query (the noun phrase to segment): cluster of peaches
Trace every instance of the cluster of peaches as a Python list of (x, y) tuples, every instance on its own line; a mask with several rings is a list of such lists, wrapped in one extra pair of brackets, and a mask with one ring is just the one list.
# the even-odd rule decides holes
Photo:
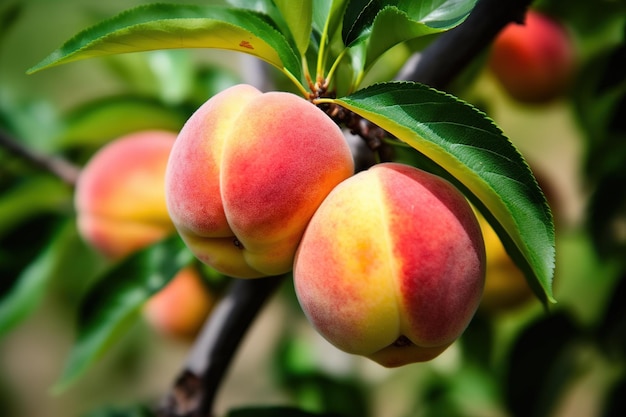
[[(199, 260), (227, 276), (251, 279), (293, 272), (297, 295), (305, 313), (319, 332), (342, 350), (366, 356), (388, 367), (432, 359), (446, 349), (464, 330), (480, 302), (485, 272), (485, 251), (480, 226), (473, 211), (461, 193), (445, 180), (411, 166), (394, 163), (378, 164), (355, 175), (352, 153), (341, 129), (318, 107), (295, 95), (283, 92), (262, 93), (249, 85), (237, 85), (215, 95), (192, 115), (178, 134), (152, 131), (129, 135), (105, 146), (88, 162), (78, 184), (76, 194), (79, 229), (84, 237), (112, 258), (123, 256), (176, 231)], [(177, 307), (169, 306), (170, 317)], [(190, 303), (185, 299), (179, 308)]]
[[(515, 267), (490, 226), (477, 216), (462, 194), (452, 184), (423, 170), (397, 163), (382, 163), (355, 174), (353, 156), (341, 129), (318, 107), (295, 95), (283, 92), (263, 93), (248, 85), (236, 85), (212, 97), (192, 115), (180, 132), (143, 131), (117, 139), (100, 150), (88, 163), (77, 185), (76, 202), (79, 229), (83, 237), (103, 253), (115, 260), (177, 231), (191, 251), (202, 262), (224, 275), (246, 279), (292, 273), (298, 300), (311, 324), (330, 342), (346, 352), (362, 355), (388, 367), (429, 360), (439, 355), (460, 336), (475, 313), (491, 281), (498, 285), (508, 279), (517, 284), (516, 294), (531, 295), (520, 271)], [(188, 267), (146, 305), (146, 316), (159, 328), (174, 334), (194, 335), (214, 303), (197, 273)], [(495, 292), (506, 296), (506, 291), (496, 287)]]

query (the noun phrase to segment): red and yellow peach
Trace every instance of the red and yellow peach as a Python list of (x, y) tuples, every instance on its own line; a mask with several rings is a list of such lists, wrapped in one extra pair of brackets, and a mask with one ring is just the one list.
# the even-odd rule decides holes
[(166, 336), (186, 340), (191, 340), (197, 335), (214, 306), (216, 300), (202, 280), (204, 279), (193, 266), (183, 269), (162, 289), (148, 300), (143, 309), (143, 314), (147, 322), (160, 333)]
[(293, 94), (282, 92), (263, 93), (249, 85), (236, 85), (212, 97), (193, 114), (182, 129), (171, 153), (166, 176), (166, 194), (169, 213), (180, 235), (197, 258), (228, 276), (248, 278), (281, 274), (291, 270), (296, 249), (308, 221), (327, 194), (340, 182), (353, 174), (354, 166), (350, 150), (340, 129), (326, 114), (311, 103)]
[(173, 132), (152, 130), (132, 133), (110, 142), (93, 155), (83, 169), (77, 183), (75, 193), (75, 204), (79, 232), (86, 241), (109, 258), (120, 258), (176, 232), (168, 214), (164, 196), (164, 176), (169, 154), (177, 136)]
[(311, 219), (298, 249), (294, 266), (294, 283), (299, 302), (311, 323), (327, 340), (344, 351), (365, 356), (387, 367), (394, 367), (410, 363), (430, 360), (442, 353), (464, 330), (478, 307), (483, 287), (485, 270), (485, 252), (480, 227), (471, 207), (461, 193), (447, 181), (418, 169), (398, 163), (383, 163), (357, 174), (338, 185), (327, 197)]
[(496, 314), (514, 310), (525, 305), (535, 297), (523, 273), (508, 254), (495, 231), (482, 216), (478, 214), (479, 223), (481, 227), (486, 250), (486, 275), (484, 291), (479, 310), (491, 314)]
[(495, 77), (512, 98), (524, 103), (544, 103), (556, 98), (563, 94), (572, 81), (575, 69), (575, 51), (573, 41), (563, 26), (551, 18), (531, 9), (527, 14), (524, 24), (511, 23), (504, 28), (495, 39), (489, 58), (488, 65)]
[[(79, 232), (83, 239), (109, 259), (117, 260), (176, 232), (169, 217), (165, 201), (165, 172), (170, 151), (176, 139), (174, 132), (152, 130), (129, 134), (112, 141), (96, 152), (83, 169), (76, 186), (75, 202)], [(200, 274), (191, 267), (183, 269), (160, 291), (148, 300), (142, 312), (147, 321), (159, 332), (175, 338), (188, 339), (195, 335), (213, 307), (214, 301), (212, 296), (202, 283)]]

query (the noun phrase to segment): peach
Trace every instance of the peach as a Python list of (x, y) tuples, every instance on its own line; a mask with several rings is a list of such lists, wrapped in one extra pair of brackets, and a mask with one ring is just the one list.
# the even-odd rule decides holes
[(506, 251), (495, 231), (482, 216), (477, 215), (483, 234), (486, 251), (486, 279), (482, 299), (479, 308), (482, 311), (495, 314), (513, 310), (526, 304), (533, 298), (533, 293), (527, 282), (523, 273), (516, 265)]
[(162, 289), (148, 300), (143, 309), (143, 315), (148, 323), (161, 334), (169, 337), (186, 340), (191, 340), (197, 335), (214, 306), (216, 301), (214, 297), (208, 289), (198, 271), (191, 266), (183, 269)]
[(297, 297), (307, 317), (320, 334), (337, 347), (349, 353), (365, 356), (388, 368), (433, 359), (445, 350), (464, 330), (478, 307), (484, 283), (485, 252), (479, 225), (471, 207), (461, 193), (446, 180), (410, 166), (397, 163), (382, 163), (357, 174), (338, 185), (323, 202), (309, 223), (297, 252), (294, 267), (294, 280)]
[(293, 94), (282, 92), (263, 93), (249, 85), (236, 85), (212, 97), (193, 114), (180, 132), (171, 154), (166, 173), (166, 197), (170, 215), (180, 235), (198, 259), (222, 273), (233, 277), (250, 278), (286, 273), (292, 269), (295, 251), (308, 221), (327, 194), (340, 182), (353, 174), (354, 166), (349, 147), (340, 129), (326, 114), (311, 103)]
[(547, 102), (563, 94), (571, 82), (574, 74), (575, 66), (575, 52), (573, 42), (564, 27), (551, 18), (536, 11), (531, 10), (527, 12), (524, 25), (513, 23), (506, 26), (498, 35), (495, 40), (489, 57), (488, 64), (493, 74), (511, 97), (521, 102), (532, 103), (542, 103)]
[(75, 204), (79, 232), (84, 239), (99, 251), (110, 258), (120, 258), (175, 232), (166, 207), (164, 190), (165, 172), (169, 155), (176, 138), (176, 133), (167, 131), (154, 130), (132, 133), (110, 142), (95, 153), (85, 166), (76, 185), (75, 196)]

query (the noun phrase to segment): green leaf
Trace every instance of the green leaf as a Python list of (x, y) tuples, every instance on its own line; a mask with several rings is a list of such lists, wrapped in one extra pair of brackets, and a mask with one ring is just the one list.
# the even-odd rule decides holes
[(357, 47), (361, 48), (363, 43), (367, 45), (362, 67), (356, 68), (358, 80), (362, 79), (363, 73), (368, 71), (378, 58), (393, 47), (403, 42), (443, 32), (456, 26), (465, 20), (475, 5), (476, 0), (440, 0), (424, 1), (396, 0), (359, 0), (350, 2), (344, 16), (342, 37), (345, 44), (353, 49)]
[(409, 0), (399, 0), (398, 4), (398, 8), (408, 14), (411, 18), (424, 23), (435, 28), (451, 28), (459, 24), (459, 19), (464, 20), (474, 7), (478, 0), (423, 0), (419, 1)]
[(27, 268), (23, 270), (10, 290), (0, 302), (0, 337), (6, 334), (36, 309), (47, 290), (50, 280), (54, 278), (60, 265), (59, 261), (69, 244), (77, 240), (77, 233), (73, 222), (66, 222), (53, 237), (46, 247)]
[(16, 226), (24, 220), (36, 214), (47, 211), (52, 211), (67, 207), (71, 205), (72, 197), (72, 192), (71, 188), (59, 180), (48, 175), (43, 175), (30, 178), (5, 191), (0, 196), (0, 236)]
[(131, 9), (81, 32), (28, 71), (28, 74), (53, 66), (82, 59), (124, 53), (164, 49), (191, 48), (217, 48), (247, 53), (267, 61), (300, 82), (302, 74), (300, 58), (283, 35), (266, 19), (265, 15), (253, 11), (214, 6), (191, 6), (168, 4), (152, 4)]
[(130, 256), (105, 274), (89, 293), (83, 303), (83, 307), (79, 317), (77, 340), (72, 349), (60, 378), (54, 387), (54, 392), (60, 392), (74, 382), (96, 361), (138, 320), (141, 307), (148, 298), (166, 285), (180, 269), (186, 266), (193, 260), (193, 256), (185, 247), (177, 234)]
[(157, 129), (170, 130), (176, 132), (181, 128), (188, 116), (153, 100), (131, 96), (123, 96), (102, 99), (85, 104), (75, 109), (67, 116), (66, 125), (55, 140), (57, 147), (64, 148), (78, 146), (100, 146), (114, 138), (133, 132), (150, 129)]
[(553, 219), (545, 198), (525, 161), (516, 149), (490, 119), (473, 107), (451, 96), (420, 84), (407, 82), (390, 82), (375, 85), (356, 92), (352, 95), (332, 101), (371, 121), (417, 150), (445, 170), (466, 195), (478, 208), (496, 231), (511, 256), (525, 273), (530, 284), (540, 299), (553, 302), (552, 285), (555, 256), (555, 241)]
[(367, 57), (365, 64), (365, 70), (369, 69), (374, 62), (384, 53), (399, 43), (449, 30), (463, 22), (474, 7), (475, 0), (466, 1), (451, 0), (443, 1), (434, 2), (410, 2), (409, 5), (420, 5), (419, 9), (414, 10), (410, 7), (409, 12), (393, 7), (386, 7), (376, 16), (371, 29), (371, 34), (368, 38)]
[(368, 34), (375, 19), (379, 12), (387, 6), (394, 5), (397, 1), (389, 0), (351, 0), (348, 4), (344, 16), (342, 30), (342, 38), (345, 45), (349, 46), (358, 39)]
[(313, 2), (313, 27), (321, 34), (325, 29), (328, 38), (332, 38), (335, 33), (338, 29), (339, 25), (342, 21), (348, 2), (348, 0), (317, 0)]
[(287, 0), (273, 0), (283, 16), (286, 23), (290, 30), (300, 54), (304, 56), (309, 44), (312, 26), (312, 17), (313, 9), (312, 0), (303, 0), (299, 1)]

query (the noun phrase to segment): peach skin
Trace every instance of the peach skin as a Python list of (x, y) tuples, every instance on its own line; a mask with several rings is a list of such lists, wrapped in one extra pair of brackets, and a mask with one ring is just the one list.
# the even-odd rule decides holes
[(282, 92), (262, 93), (249, 85), (236, 85), (212, 97), (193, 114), (182, 129), (170, 156), (166, 176), (166, 196), (169, 213), (180, 235), (198, 259), (220, 272), (233, 277), (250, 278), (286, 273), (292, 269), (295, 251), (308, 221), (327, 194), (340, 182), (353, 174), (354, 166), (349, 147), (340, 129), (326, 114), (311, 103), (293, 94)]
[(164, 193), (164, 177), (169, 154), (176, 138), (176, 134), (172, 132), (155, 130), (137, 132), (119, 138), (102, 147), (86, 164), (77, 183), (75, 193), (75, 204), (79, 231), (84, 240), (108, 257), (119, 258), (161, 239), (175, 232), (166, 207)]
[(486, 252), (486, 280), (479, 310), (491, 314), (496, 314), (514, 310), (528, 304), (535, 297), (523, 273), (516, 265), (508, 254), (496, 233), (482, 215), (477, 215), (482, 229)]
[(463, 332), (478, 307), (484, 283), (485, 253), (480, 228), (472, 209), (461, 193), (449, 183), (441, 178), (409, 166), (397, 163), (382, 163), (357, 174), (338, 185), (323, 202), (310, 221), (297, 252), (294, 267), (294, 283), (299, 302), (311, 323), (328, 341), (346, 352), (365, 356), (387, 367), (394, 367), (413, 362), (427, 361), (439, 355)]

